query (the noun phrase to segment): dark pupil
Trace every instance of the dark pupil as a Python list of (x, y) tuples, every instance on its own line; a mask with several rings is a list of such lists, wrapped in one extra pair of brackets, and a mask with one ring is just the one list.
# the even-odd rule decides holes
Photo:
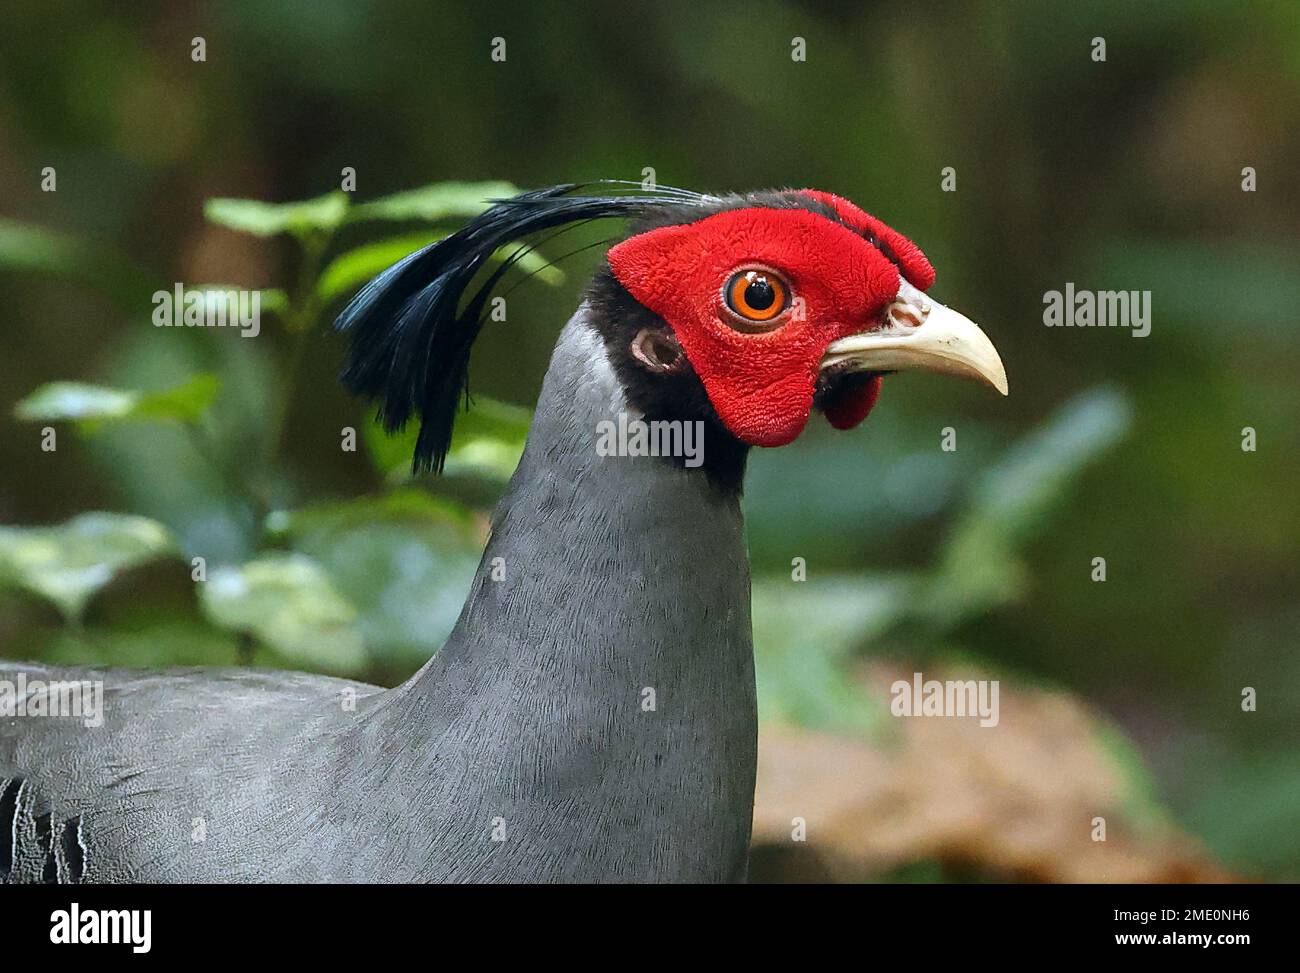
[(771, 307), (776, 298), (775, 291), (765, 277), (756, 277), (750, 281), (744, 292), (744, 298), (747, 305), (757, 311), (764, 311)]

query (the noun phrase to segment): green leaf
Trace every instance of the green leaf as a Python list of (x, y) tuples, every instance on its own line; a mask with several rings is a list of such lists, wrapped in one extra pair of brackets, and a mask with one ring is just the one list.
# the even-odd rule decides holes
[(1016, 443), (997, 464), (980, 477), (967, 518), (992, 522), (999, 529), (1021, 540), (1045, 521), (1079, 473), (1126, 434), (1132, 419), (1132, 407), (1125, 395), (1115, 388), (1105, 387), (1079, 394), (1057, 409), (1042, 425)]
[(925, 595), (916, 602), (917, 613), (942, 627), (1017, 598), (1025, 587), (1025, 568), (1019, 552), (1066, 497), (1069, 485), (1080, 472), (1127, 433), (1133, 410), (1126, 396), (1113, 388), (1100, 388), (1079, 395), (1062, 406), (1042, 425), (1014, 445), (1000, 461), (980, 476), (969, 505), (956, 523), (945, 546), (942, 561)]
[(349, 223), (364, 220), (408, 221), (426, 221), (433, 222), (452, 219), (466, 219), (476, 216), (490, 207), (493, 201), (518, 195), (520, 190), (511, 183), (503, 181), (480, 182), (442, 182), (380, 198), (354, 207), (349, 215)]
[(228, 228), (261, 237), (268, 237), (288, 233), (300, 238), (318, 231), (331, 231), (342, 223), (347, 213), (349, 202), (348, 194), (340, 189), (310, 200), (279, 204), (247, 199), (218, 198), (210, 199), (204, 205), (205, 217), (212, 222)]
[(63, 524), (54, 527), (0, 528), (0, 584), (34, 593), (55, 604), (67, 619), (76, 620), (80, 618), (89, 599), (118, 574), (130, 568), (174, 552), (173, 540), (164, 526), (148, 518), (111, 513), (94, 512), (82, 514)]
[(179, 329), (161, 341), (155, 328), (136, 328), (112, 349), (104, 373), (110, 384), (123, 388), (166, 388), (186, 382), (199, 372), (216, 374), (221, 382), (220, 398), (196, 427), (179, 423), (109, 422), (85, 443), (112, 494), (123, 498), (123, 508), (155, 518), (170, 527), (188, 556), (204, 555), (210, 564), (242, 562), (252, 556), (260, 526), (253, 490), (277, 504), (293, 490), (281, 469), (263, 471), (260, 459), (270, 454), (273, 431), (267, 417), (275, 411), (283, 380), (275, 357), (267, 354), (263, 342), (238, 339), (215, 341), (201, 329)]
[(144, 392), (117, 389), (76, 382), (54, 382), (41, 387), (15, 405), (15, 415), (19, 420), (48, 422), (71, 421), (91, 423), (122, 421), (153, 420), (197, 421), (209, 407), (220, 390), (220, 381), (214, 374), (201, 373), (182, 385), (160, 392)]
[[(211, 283), (185, 288), (185, 293), (201, 292), (204, 296), (205, 312), (208, 320), (216, 319), (231, 322), (240, 321), (240, 295), (255, 293), (258, 299), (258, 310), (283, 316), (289, 308), (289, 296), (284, 290), (277, 288), (264, 288), (251, 291), (236, 285)], [(218, 311), (224, 311), (224, 317), (217, 318)]]
[[(526, 439), (531, 417), (529, 410), (492, 399), (479, 398), (474, 400), (469, 410), (457, 418), (452, 446), (447, 457), (445, 468), (447, 474), (477, 475), (501, 481), (508, 480), (518, 465)], [(387, 435), (379, 423), (373, 421), (367, 428), (367, 447), (377, 468), (390, 476), (398, 477), (408, 475), (418, 433), (418, 424), (413, 422), (397, 434)]]
[[(410, 254), (448, 235), (446, 232), (427, 232), (404, 235), (364, 245), (337, 256), (326, 268), (317, 282), (316, 294), (324, 303), (354, 290), (381, 272)], [(550, 264), (540, 252), (529, 248), (518, 257), (516, 264), (523, 271), (536, 276), (540, 281), (553, 286), (563, 282), (565, 278), (562, 270)], [(520, 247), (516, 244), (503, 247), (494, 253), (491, 259), (498, 262), (512, 257)]]
[(322, 273), (316, 285), (316, 294), (324, 301), (328, 301), (354, 289), (388, 267), (419, 249), (448, 234), (441, 232), (427, 232), (404, 235), (367, 244), (342, 254), (332, 260)]
[(77, 271), (91, 258), (85, 245), (75, 239), (38, 226), (30, 225), (7, 219), (0, 219), (0, 265), (17, 269), (51, 271), (65, 273)]
[[(196, 618), (158, 619), (139, 617), (129, 626), (119, 624), (113, 628), (96, 627), (92, 630), (75, 633), (62, 629), (54, 631), (23, 654), (48, 664), (60, 666), (165, 667), (172, 666), (220, 666), (233, 664), (238, 654), (237, 638), (229, 632), (217, 629)], [(158, 607), (154, 604), (147, 611), (158, 612)]]
[(440, 646), (459, 616), (482, 553), (486, 526), (455, 504), (411, 487), (380, 496), (314, 506), (291, 512), (275, 512), (268, 517), (268, 526), (275, 535), (323, 565), (334, 585), (359, 611), (358, 629), (370, 654), (399, 677), (422, 664)]
[(268, 554), (237, 567), (214, 567), (206, 582), (198, 583), (201, 610), (213, 624), (232, 631), (250, 634), (291, 661), (336, 673), (357, 672), (367, 661), (360, 634), (355, 627), (357, 610), (336, 591), (323, 568), (306, 554)]
[(83, 279), (110, 295), (125, 309), (136, 311), (141, 300), (156, 287), (152, 275), (103, 246), (92, 245), (72, 237), (41, 227), (7, 219), (0, 218), (0, 268), (50, 273)]
[(277, 288), (265, 288), (260, 290), (262, 310), (272, 313), (279, 316), (283, 316), (288, 312), (290, 305), (289, 295), (284, 290)]
[(341, 531), (377, 523), (418, 524), (444, 523), (460, 531), (473, 531), (474, 519), (468, 511), (455, 502), (432, 495), (420, 489), (408, 487), (394, 490), (378, 496), (369, 496), (351, 500), (318, 504), (291, 511), (276, 510), (268, 514), (265, 523), (268, 534), (278, 538), (300, 538), (318, 531)]
[(205, 413), (215, 399), (221, 388), (220, 380), (213, 374), (201, 373), (182, 385), (166, 391), (143, 394), (136, 408), (133, 418), (148, 419), (167, 419), (185, 422), (195, 422)]
[(530, 410), (496, 400), (482, 399), (475, 401), (467, 412), (459, 418), (453, 444), (447, 456), (446, 469), (449, 473), (466, 473), (508, 480), (518, 466), (525, 444), (532, 417)]
[(867, 577), (842, 575), (796, 583), (788, 577), (756, 578), (753, 590), (753, 629), (760, 710), (765, 720), (781, 721), (818, 729), (873, 732), (882, 725), (887, 710), (877, 701), (870, 699), (846, 675), (845, 668), (858, 646), (874, 638), (905, 614), (916, 586), (910, 578), (881, 576)]
[(139, 403), (141, 393), (73, 382), (54, 382), (43, 385), (15, 405), (15, 417), (27, 421), (52, 421), (121, 419), (129, 416)]

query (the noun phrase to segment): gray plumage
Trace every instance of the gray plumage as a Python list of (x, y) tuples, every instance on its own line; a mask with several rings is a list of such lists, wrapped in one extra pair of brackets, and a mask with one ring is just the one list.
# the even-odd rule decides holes
[[(558, 342), (520, 467), (494, 515), (492, 534), (459, 623), (440, 651), (406, 684), (391, 690), (321, 676), (247, 670), (69, 670), (0, 662), (0, 679), (103, 679), (105, 721), (95, 729), (69, 719), (30, 716), (0, 719), (0, 848), (8, 881), (722, 881), (744, 877), (754, 786), (756, 723), (748, 571), (738, 494), (713, 488), (706, 477), (657, 458), (601, 457), (596, 452), (597, 423), (629, 409), (601, 339), (580, 308)], [(495, 558), (503, 558), (504, 578), (491, 580)], [(648, 688), (655, 708), (642, 706)]]

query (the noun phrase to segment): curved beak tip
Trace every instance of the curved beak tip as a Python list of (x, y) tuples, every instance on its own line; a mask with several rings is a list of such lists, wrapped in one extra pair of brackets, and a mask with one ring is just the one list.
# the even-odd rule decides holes
[(973, 321), (904, 283), (897, 298), (887, 309), (882, 326), (874, 330), (849, 336), (832, 343), (826, 350), (820, 367), (840, 366), (851, 370), (884, 372), (919, 369), (973, 378), (990, 385), (1005, 396), (1010, 393), (1004, 365), (993, 343)]
[(997, 367), (996, 372), (989, 375), (988, 378), (989, 383), (1001, 394), (1005, 397), (1009, 395), (1009, 385), (1004, 368), (999, 357), (997, 360)]

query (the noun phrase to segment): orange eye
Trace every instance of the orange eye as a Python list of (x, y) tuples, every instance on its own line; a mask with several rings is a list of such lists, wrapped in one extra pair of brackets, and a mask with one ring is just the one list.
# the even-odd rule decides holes
[(789, 305), (789, 287), (775, 272), (759, 268), (737, 271), (726, 285), (724, 292), (727, 308), (744, 321), (762, 324), (774, 321)]

